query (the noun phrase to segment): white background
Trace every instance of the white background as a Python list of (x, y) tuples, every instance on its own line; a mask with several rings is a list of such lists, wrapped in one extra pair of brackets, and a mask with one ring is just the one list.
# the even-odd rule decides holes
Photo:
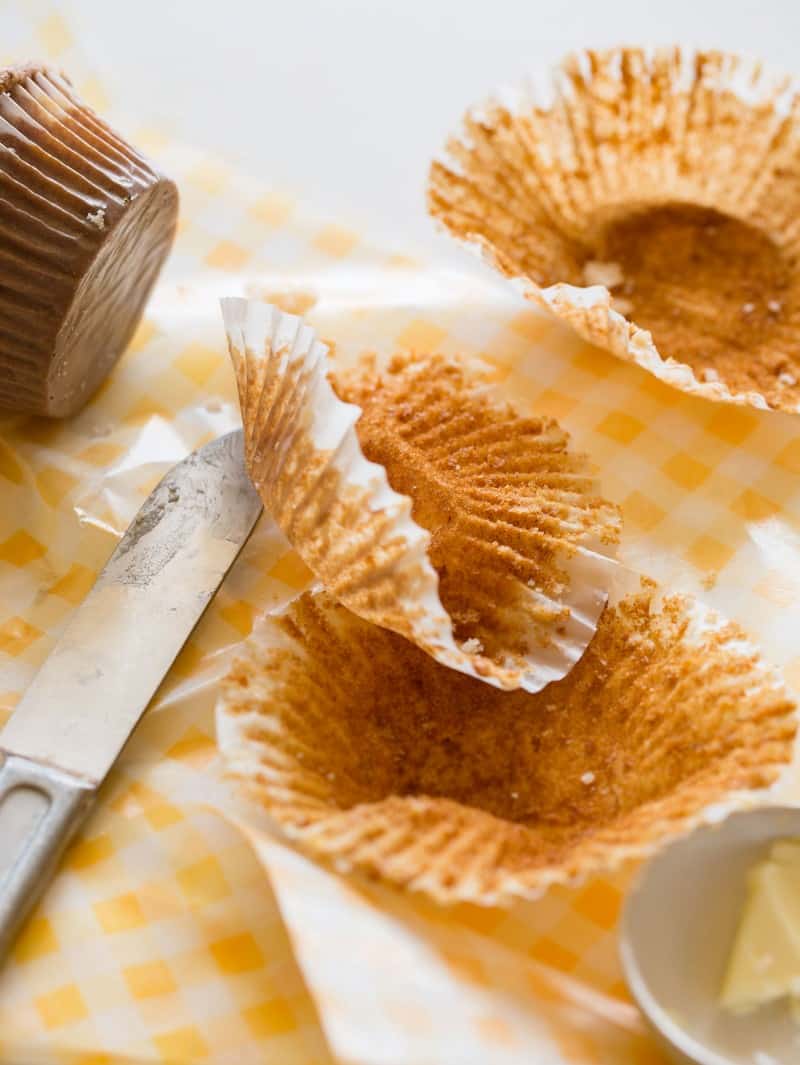
[(496, 84), (512, 80), (531, 67), (549, 64), (576, 46), (683, 42), (745, 51), (800, 75), (800, 0), (561, 0), (271, 0), (70, 0), (64, 12), (80, 29), (83, 48), (126, 111), (144, 122), (157, 118), (183, 139), (217, 151), (272, 186), (300, 193), (312, 209), (419, 244), (436, 240), (425, 214), (423, 189), (428, 162), (468, 104), (479, 101)]

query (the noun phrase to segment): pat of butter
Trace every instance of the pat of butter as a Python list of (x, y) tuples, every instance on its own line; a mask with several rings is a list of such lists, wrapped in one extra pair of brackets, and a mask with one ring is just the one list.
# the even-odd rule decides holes
[(800, 996), (800, 840), (784, 840), (774, 844), (768, 857), (751, 870), (748, 877), (748, 894), (727, 967), (720, 1000), (724, 1008), (737, 1013), (745, 1012), (785, 996), (792, 996), (793, 1013), (796, 1007), (794, 996)]

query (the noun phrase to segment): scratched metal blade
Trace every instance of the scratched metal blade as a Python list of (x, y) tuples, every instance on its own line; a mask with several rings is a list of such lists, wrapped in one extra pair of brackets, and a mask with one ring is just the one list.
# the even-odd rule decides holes
[(240, 431), (211, 442), (172, 469), (151, 493), (0, 735), (0, 750), (42, 761), (97, 783), (105, 776), (151, 698), (245, 542), (262, 508), (245, 472)]

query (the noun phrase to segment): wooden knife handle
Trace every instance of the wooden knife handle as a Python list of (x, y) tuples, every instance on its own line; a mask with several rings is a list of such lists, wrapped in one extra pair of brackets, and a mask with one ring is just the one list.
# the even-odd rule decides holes
[(52, 875), (69, 841), (85, 817), (97, 790), (80, 779), (32, 760), (15, 755), (6, 755), (0, 767), (0, 961), (4, 957), (20, 927)]

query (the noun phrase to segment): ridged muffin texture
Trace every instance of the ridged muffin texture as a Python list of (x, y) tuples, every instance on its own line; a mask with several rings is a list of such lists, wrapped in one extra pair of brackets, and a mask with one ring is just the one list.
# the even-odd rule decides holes
[(568, 883), (647, 854), (664, 841), (755, 797), (791, 758), (796, 727), (793, 702), (779, 678), (737, 628), (685, 596), (660, 594), (650, 582), (625, 593), (605, 610), (592, 644), (568, 676), (537, 693), (502, 692), (440, 665), (404, 638), (360, 620), (325, 593), (305, 594), (280, 618), (271, 618), (254, 634), (221, 687), (217, 729), (227, 767), (290, 837), (315, 856), (430, 895), (441, 901), (507, 902), (514, 897), (534, 897), (552, 883)]
[(792, 411), (800, 408), (800, 94), (791, 79), (770, 73), (762, 64), (717, 51), (617, 49), (579, 52), (562, 61), (550, 78), (519, 85), (470, 110), (431, 168), (428, 195), (430, 213), (455, 237), (474, 249), (532, 299), (556, 313), (587, 339), (640, 366), (677, 388), (712, 399)]
[(302, 320), (258, 301), (227, 299), (223, 305), (230, 350), (236, 368), (245, 433), (248, 469), (268, 511), (308, 566), (331, 593), (361, 617), (404, 635), (442, 662), (502, 688), (536, 690), (567, 673), (588, 645), (606, 600), (620, 524), (618, 509), (601, 497), (586, 457), (571, 450), (567, 436), (551, 419), (527, 417), (490, 394), (477, 369), (470, 373), (460, 361), (435, 354), (392, 358), (382, 371), (368, 358), (347, 374), (331, 374), (326, 347)]

